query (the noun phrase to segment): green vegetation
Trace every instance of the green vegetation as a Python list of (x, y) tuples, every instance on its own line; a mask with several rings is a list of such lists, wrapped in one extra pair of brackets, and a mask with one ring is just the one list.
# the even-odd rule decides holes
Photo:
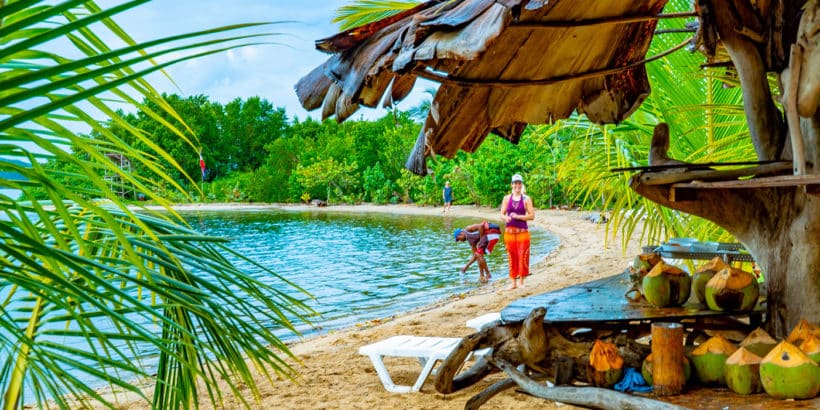
[[(254, 97), (243, 100), (237, 99), (224, 106), (201, 95), (185, 98), (175, 95), (165, 95), (165, 100), (190, 128), (190, 138), (198, 135), (207, 169), (203, 181), (185, 177), (200, 174), (198, 153), (162, 125), (165, 121), (181, 129), (183, 124), (170, 115), (158, 118), (143, 114), (121, 114), (129, 127), (109, 122), (105, 130), (116, 135), (128, 144), (158, 157), (152, 150), (163, 149), (174, 161), (163, 158), (154, 164), (173, 178), (173, 184), (164, 184), (156, 194), (181, 202), (190, 200), (205, 202), (299, 202), (319, 199), (333, 203), (399, 203), (440, 204), (443, 180), (451, 180), (457, 204), (497, 205), (508, 189), (510, 176), (518, 171), (527, 175), (528, 193), (544, 200), (542, 207), (566, 202), (561, 185), (556, 179), (557, 166), (563, 159), (572, 130), (547, 135), (531, 133), (517, 146), (495, 138), (489, 140), (473, 155), (462, 153), (452, 159), (437, 158), (430, 160), (431, 178), (420, 178), (405, 171), (403, 165), (420, 127), (412, 112), (392, 111), (376, 121), (352, 120), (338, 125), (335, 121), (289, 120), (283, 108), (275, 108), (266, 100)], [(70, 170), (71, 163), (55, 157), (45, 167), (65, 177), (65, 184), (80, 186), (84, 180)], [(130, 171), (135, 179), (156, 179), (155, 169), (135, 164)], [(144, 140), (138, 140), (126, 132), (128, 128), (142, 130)], [(101, 134), (93, 132), (88, 139), (97, 140)], [(151, 101), (143, 101), (142, 106), (156, 107)], [(37, 191), (37, 198), (45, 197), (45, 192)], [(174, 187), (178, 185), (185, 189), (181, 192)]]

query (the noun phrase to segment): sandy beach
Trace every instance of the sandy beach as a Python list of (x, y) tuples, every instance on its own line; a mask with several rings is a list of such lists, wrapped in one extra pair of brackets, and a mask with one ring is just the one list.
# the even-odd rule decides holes
[[(357, 354), (360, 347), (396, 335), (463, 337), (475, 331), (466, 326), (466, 321), (489, 312), (498, 312), (511, 302), (517, 299), (621, 273), (640, 250), (640, 242), (633, 237), (624, 251), (620, 235), (606, 240), (606, 225), (596, 224), (585, 218), (590, 212), (555, 210), (537, 210), (534, 224), (552, 232), (560, 238), (559, 248), (532, 268), (523, 289), (507, 290), (510, 283), (505, 272), (494, 272), (494, 282), (396, 317), (383, 318), (358, 324), (352, 328), (290, 343), (291, 349), (301, 360), (293, 363), (298, 372), (298, 380), (275, 380), (272, 384), (259, 377), (262, 399), (254, 408), (269, 409), (462, 409), (469, 399), (495, 382), (506, 378), (502, 373), (493, 374), (473, 386), (449, 395), (436, 393), (431, 376), (419, 393), (399, 394), (387, 392), (382, 385), (368, 357)], [(785, 401), (772, 399), (762, 393), (744, 399), (724, 389), (703, 388), (669, 399), (678, 404), (693, 408), (710, 408), (709, 403), (731, 404), (731, 408), (757, 409), (778, 408), (809, 409), (820, 404), (820, 399), (804, 401)], [(496, 221), (501, 219), (497, 209), (457, 206), (445, 216), (441, 207), (420, 207), (409, 205), (374, 206), (370, 205), (317, 207), (290, 205), (273, 207), (297, 210), (305, 209), (338, 212), (375, 212), (399, 214), (427, 215), (431, 217), (471, 217)], [(577, 407), (542, 400), (510, 389), (491, 399), (481, 409), (573, 409)], [(386, 364), (396, 384), (413, 384), (421, 367), (415, 359), (385, 358)], [(254, 208), (265, 208), (273, 205), (186, 205), (179, 210)], [(120, 409), (148, 409), (146, 403), (119, 397)], [(225, 408), (243, 408), (235, 398), (226, 397)], [(200, 404), (210, 402), (203, 389)], [(253, 402), (249, 390), (244, 397)], [(452, 261), (456, 267), (464, 261)], [(479, 275), (474, 266), (470, 273)], [(228, 387), (221, 390), (228, 395)]]
[[(462, 337), (474, 331), (464, 325), (466, 321), (489, 312), (497, 312), (516, 299), (619, 273), (639, 250), (637, 241), (630, 243), (626, 252), (622, 251), (620, 238), (605, 243), (605, 227), (583, 218), (588, 212), (537, 210), (534, 224), (552, 232), (560, 238), (560, 247), (544, 260), (535, 266), (523, 289), (507, 290), (509, 282), (505, 272), (493, 273), (506, 278), (452, 298), (400, 316), (360, 324), (353, 328), (293, 343), (290, 348), (303, 362), (297, 365), (299, 373), (298, 381), (280, 380), (271, 385), (263, 383), (262, 409), (461, 409), (469, 398), (504, 377), (500, 374), (492, 375), (474, 386), (450, 395), (436, 393), (430, 378), (419, 393), (395, 394), (385, 391), (369, 359), (358, 354), (358, 347), (397, 335)], [(445, 217), (440, 207), (358, 205), (311, 208), (337, 212), (377, 212)], [(531, 408), (558, 408), (555, 404), (509, 390), (494, 398), (482, 408), (490, 409)], [(418, 362), (410, 359), (386, 358), (386, 364), (397, 384), (412, 384), (419, 371)], [(497, 209), (458, 206), (446, 215), (497, 221), (501, 218)], [(202, 208), (195, 205), (179, 209), (191, 210)], [(289, 209), (303, 209), (308, 207), (290, 206)], [(470, 272), (479, 275), (475, 266)], [(561, 409), (574, 408), (562, 404)], [(464, 261), (452, 261), (457, 266)]]

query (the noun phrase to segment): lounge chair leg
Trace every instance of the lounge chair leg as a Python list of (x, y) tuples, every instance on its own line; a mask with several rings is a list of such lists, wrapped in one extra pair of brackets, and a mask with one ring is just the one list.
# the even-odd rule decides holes
[(391, 377), (383, 362), (383, 356), (375, 354), (369, 356), (381, 381), (387, 391), (395, 393), (407, 393), (412, 391), (411, 386), (401, 386), (397, 385), (393, 382)]
[(437, 360), (427, 360), (417, 380), (410, 391), (412, 392), (416, 392), (420, 391), (425, 381), (432, 371), (434, 365), (436, 364)]

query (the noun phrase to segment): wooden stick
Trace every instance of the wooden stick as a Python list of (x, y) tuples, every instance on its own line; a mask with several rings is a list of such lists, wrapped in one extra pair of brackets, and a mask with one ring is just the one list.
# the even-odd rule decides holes
[(493, 363), (502, 370), (526, 392), (534, 396), (554, 401), (585, 407), (603, 409), (628, 409), (685, 410), (686, 408), (669, 403), (622, 393), (612, 390), (594, 387), (548, 387), (544, 384), (536, 382), (518, 370), (509, 362), (499, 358), (492, 358)]
[(784, 163), (786, 161), (773, 160), (768, 161), (751, 161), (729, 162), (717, 163), (719, 162), (699, 163), (688, 163), (684, 166), (680, 165), (653, 165), (629, 167), (611, 168), (609, 172), (645, 171), (653, 172), (668, 169), (682, 168), (684, 167), (690, 170), (702, 169), (706, 169), (719, 166), (757, 165), (768, 164), (777, 162)]
[(785, 108), (793, 155), (793, 169), (794, 175), (805, 175), (805, 158), (802, 133), (800, 127), (800, 119), (798, 113), (797, 107), (799, 80), (801, 75), (802, 55), (802, 47), (798, 44), (791, 45), (790, 67), (789, 82), (786, 94), (786, 100), (783, 104)]
[(651, 327), (652, 368), (653, 392), (657, 396), (677, 395), (683, 393), (686, 382), (684, 373), (683, 336), (683, 326), (678, 323), (653, 323)]
[(498, 394), (508, 389), (516, 386), (516, 383), (511, 379), (505, 379), (493, 384), (476, 395), (470, 398), (465, 405), (465, 410), (476, 410), (493, 397)]
[(792, 164), (785, 162), (777, 162), (753, 167), (731, 170), (713, 170), (673, 172), (651, 172), (640, 175), (640, 182), (647, 185), (663, 185), (687, 181), (700, 180), (728, 180), (746, 176), (752, 176), (764, 174), (769, 174), (786, 171), (792, 168)]

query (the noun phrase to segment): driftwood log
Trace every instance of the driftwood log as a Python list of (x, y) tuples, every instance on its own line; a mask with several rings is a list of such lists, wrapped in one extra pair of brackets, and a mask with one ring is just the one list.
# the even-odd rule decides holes
[[(556, 376), (556, 368), (564, 367), (562, 362), (571, 361), (575, 380), (587, 382), (586, 368), (589, 361), (589, 354), (596, 339), (603, 339), (618, 346), (626, 367), (640, 367), (643, 359), (650, 353), (650, 346), (635, 342), (635, 333), (621, 331), (588, 329), (579, 333), (578, 329), (557, 327), (543, 324), (547, 309), (541, 307), (533, 310), (523, 322), (510, 324), (497, 323), (465, 337), (454, 351), (444, 360), (436, 374), (435, 387), (439, 393), (448, 394), (474, 385), (490, 374), (502, 370), (512, 378), (495, 383), (469, 400), (464, 408), (475, 409), (497, 394), (512, 387), (517, 386), (536, 396), (562, 402), (600, 408), (651, 408), (645, 402), (653, 403), (656, 407), (666, 405), (652, 400), (634, 397), (606, 389), (566, 387), (550, 389), (548, 394), (532, 392), (506, 369), (507, 365), (528, 382), (546, 388), (545, 384), (533, 381)], [(492, 353), (478, 359), (474, 365), (457, 375), (470, 351), (491, 347)], [(526, 375), (514, 368), (522, 366), (529, 372), (536, 372)], [(581, 396), (578, 389), (583, 389)]]
[(630, 395), (607, 389), (594, 387), (549, 387), (542, 383), (538, 383), (516, 369), (512, 364), (501, 359), (494, 359), (494, 364), (507, 374), (523, 390), (531, 395), (549, 400), (592, 408), (603, 409), (624, 409), (667, 410), (687, 410), (683, 407), (647, 398)]

